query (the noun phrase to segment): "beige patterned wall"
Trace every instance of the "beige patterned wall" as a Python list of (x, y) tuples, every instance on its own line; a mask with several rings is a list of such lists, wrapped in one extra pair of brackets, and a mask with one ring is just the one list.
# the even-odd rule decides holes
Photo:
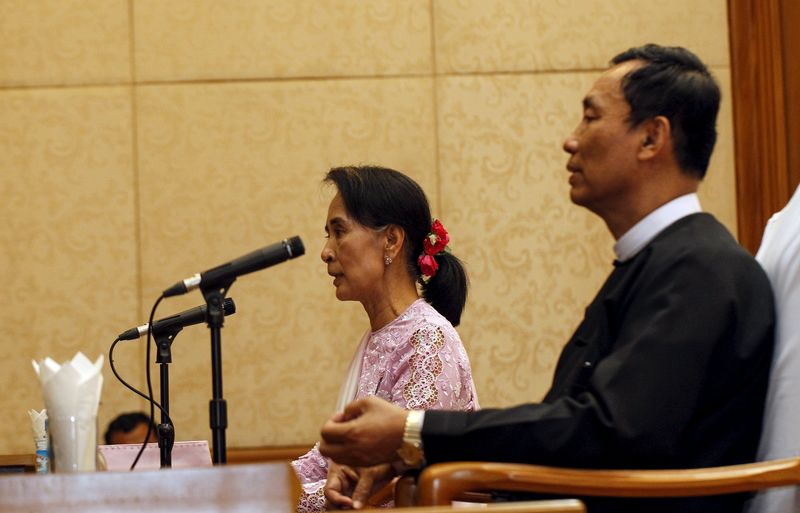
[[(343, 372), (367, 320), (359, 304), (339, 303), (319, 258), (330, 191), (319, 183), (328, 167), (351, 163), (377, 163), (406, 171), (425, 187), (435, 212), (451, 231), (453, 249), (468, 265), (473, 287), (460, 331), (470, 353), (482, 405), (506, 405), (539, 398), (546, 389), (556, 356), (610, 267), (612, 238), (599, 220), (569, 203), (561, 141), (579, 119), (581, 97), (613, 53), (648, 41), (689, 46), (711, 64), (725, 91), (719, 145), (701, 196), (704, 206), (736, 230), (725, 0), (642, 3), (621, 0), (0, 0), (0, 277), (6, 285), (0, 382), (5, 391), (0, 429), (0, 454), (31, 451), (25, 411), (43, 406), (29, 360), (49, 355), (63, 361), (80, 349), (93, 357), (106, 352), (116, 334), (143, 321), (159, 292), (177, 280), (296, 233), (304, 239), (308, 255), (238, 280), (229, 291), (239, 307), (223, 328), (224, 395), (230, 407), (229, 447), (310, 444), (332, 409)], [(210, 355), (207, 329), (199, 326), (185, 329), (173, 345), (171, 404), (179, 439), (209, 439)], [(99, 427), (120, 411), (143, 408), (143, 403), (116, 382), (107, 367)], [(114, 357), (121, 373), (143, 388), (145, 348), (141, 341), (121, 343)], [(156, 315), (164, 316), (201, 303), (200, 293), (163, 301)]]

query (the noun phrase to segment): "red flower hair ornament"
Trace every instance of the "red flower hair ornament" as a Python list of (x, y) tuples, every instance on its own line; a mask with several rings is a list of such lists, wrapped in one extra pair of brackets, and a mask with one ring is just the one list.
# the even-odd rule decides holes
[(438, 219), (434, 219), (430, 231), (423, 241), (423, 252), (418, 259), (418, 264), (420, 268), (422, 281), (427, 284), (430, 279), (435, 276), (438, 269), (438, 264), (436, 261), (435, 256), (443, 252), (448, 252), (449, 248), (447, 245), (449, 241), (449, 234)]

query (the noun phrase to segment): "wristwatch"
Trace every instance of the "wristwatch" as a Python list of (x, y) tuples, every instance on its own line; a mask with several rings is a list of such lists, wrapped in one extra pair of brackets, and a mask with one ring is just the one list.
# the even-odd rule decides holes
[(418, 468), (422, 466), (424, 455), (422, 445), (421, 434), (422, 424), (424, 417), (424, 410), (410, 410), (407, 415), (403, 435), (402, 445), (397, 450), (397, 454), (406, 466), (413, 468)]

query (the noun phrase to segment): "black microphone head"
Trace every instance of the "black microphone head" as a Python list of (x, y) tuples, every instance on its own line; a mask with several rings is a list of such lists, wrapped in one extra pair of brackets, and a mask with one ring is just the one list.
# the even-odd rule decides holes
[(289, 252), (290, 252), (290, 258), (300, 257), (298, 256), (304, 255), (305, 251), (304, 244), (299, 236), (294, 236), (287, 240)]
[(223, 305), (223, 311), (225, 316), (231, 315), (235, 313), (236, 313), (236, 307), (234, 301), (230, 298), (225, 298)]

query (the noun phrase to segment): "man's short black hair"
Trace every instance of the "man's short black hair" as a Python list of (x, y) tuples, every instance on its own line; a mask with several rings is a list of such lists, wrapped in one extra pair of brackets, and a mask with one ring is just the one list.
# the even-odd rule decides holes
[(149, 416), (142, 412), (132, 412), (121, 414), (110, 422), (104, 436), (105, 443), (110, 446), (111, 442), (111, 437), (114, 432), (120, 432), (127, 433), (131, 431), (138, 425), (143, 423), (147, 425), (151, 423)]
[(631, 110), (630, 124), (637, 127), (641, 122), (656, 116), (665, 116), (670, 122), (676, 159), (682, 171), (701, 180), (705, 175), (716, 140), (716, 118), (718, 113), (721, 95), (719, 87), (707, 68), (697, 56), (684, 48), (648, 44), (643, 46), (631, 48), (614, 57), (610, 63), (614, 65), (633, 60), (642, 61), (642, 65), (629, 72), (622, 80), (622, 90)]

